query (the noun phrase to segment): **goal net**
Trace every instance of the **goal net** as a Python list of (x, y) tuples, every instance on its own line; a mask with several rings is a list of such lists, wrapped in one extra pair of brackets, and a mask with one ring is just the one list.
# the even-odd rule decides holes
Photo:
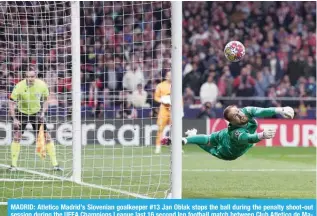
[[(155, 143), (157, 131), (157, 116), (159, 105), (154, 99), (154, 93), (157, 85), (171, 69), (171, 2), (83, 2), (79, 4), (74, 2), (36, 1), (1, 1), (0, 6), (0, 93), (1, 97), (0, 122), (0, 203), (5, 204), (9, 198), (156, 198), (166, 198), (171, 190), (171, 152), (169, 148), (162, 148), (161, 154), (155, 154)], [(36, 144), (37, 134), (29, 123), (25, 129), (20, 144), (20, 153), (16, 172), (7, 171), (11, 164), (11, 144), (13, 140), (13, 123), (9, 114), (9, 97), (15, 85), (25, 78), (25, 73), (30, 70), (36, 71), (39, 78), (47, 83), (50, 93), (46, 118), (47, 126), (55, 145), (57, 161), (64, 171), (54, 171), (49, 154), (42, 160), (36, 152)], [(162, 133), (167, 133), (168, 128)]]

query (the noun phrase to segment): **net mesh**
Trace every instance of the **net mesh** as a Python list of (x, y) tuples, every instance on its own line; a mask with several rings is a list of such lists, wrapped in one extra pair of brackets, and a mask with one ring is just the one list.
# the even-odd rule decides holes
[[(166, 197), (170, 187), (170, 151), (164, 148), (161, 154), (154, 154), (153, 148), (157, 131), (156, 121), (159, 105), (154, 99), (154, 93), (157, 85), (171, 68), (171, 48), (170, 2), (80, 2), (80, 50), (81, 71), (76, 75), (81, 76), (82, 152), (82, 183), (70, 182), (73, 171), (72, 162), (78, 160), (72, 153), (72, 78), (71, 3), (50, 1), (16, 2), (0, 2), (0, 63), (1, 99), (0, 146), (0, 202), (5, 202), (10, 198), (66, 198), (75, 197), (80, 198), (147, 197)], [(57, 159), (60, 166), (64, 168), (63, 172), (52, 171), (52, 165), (48, 157), (43, 162), (35, 152), (35, 140), (37, 135), (29, 125), (23, 136), (18, 164), (19, 171), (15, 172), (6, 171), (12, 161), (10, 147), (13, 136), (12, 122), (8, 112), (8, 99), (15, 85), (23, 79), (27, 70), (37, 70), (38, 77), (47, 83), (50, 91), (48, 110), (46, 114), (47, 125), (55, 144)]]

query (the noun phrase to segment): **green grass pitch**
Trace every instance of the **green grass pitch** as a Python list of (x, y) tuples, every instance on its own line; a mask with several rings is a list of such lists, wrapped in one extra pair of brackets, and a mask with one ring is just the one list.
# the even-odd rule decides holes
[[(33, 171), (42, 173), (46, 176), (40, 176), (36, 173), (20, 171), (13, 174), (7, 172), (4, 166), (0, 167), (0, 179), (15, 179), (15, 181), (0, 181), (0, 202), (7, 201), (8, 198), (29, 198), (33, 197), (52, 198), (126, 198), (130, 196), (111, 189), (116, 189), (131, 193), (141, 194), (153, 197), (162, 197), (169, 186), (169, 174), (170, 152), (169, 148), (163, 148), (163, 152), (160, 156), (153, 154), (153, 147), (129, 147), (112, 149), (107, 147), (89, 145), (83, 148), (83, 180), (89, 184), (100, 185), (109, 189), (92, 187), (58, 179), (53, 180), (49, 175), (63, 177), (71, 177), (72, 158), (71, 147), (57, 146), (59, 161), (63, 161), (62, 165), (67, 169), (62, 173), (56, 173), (50, 170), (50, 164), (48, 159), (43, 163), (34, 153), (34, 147), (21, 147), (20, 166), (29, 168)], [(204, 152), (196, 146), (189, 145), (184, 148), (183, 161), (183, 198), (190, 198), (316, 198), (316, 148), (291, 148), (275, 147), (271, 148), (259, 147), (254, 147), (245, 155), (234, 161), (225, 161), (219, 160)], [(10, 157), (10, 147), (4, 147), (0, 153), (0, 164), (8, 164)], [(6, 206), (0, 206), (0, 215), (6, 215)]]

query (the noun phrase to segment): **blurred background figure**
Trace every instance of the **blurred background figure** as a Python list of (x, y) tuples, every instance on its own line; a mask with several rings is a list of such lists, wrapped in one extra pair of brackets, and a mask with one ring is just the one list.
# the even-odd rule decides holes
[(215, 112), (213, 112), (211, 108), (212, 108), (212, 104), (210, 102), (206, 102), (202, 107), (198, 115), (197, 114), (197, 118), (201, 119), (208, 118), (206, 119), (211, 118), (215, 118), (216, 116)]
[(171, 124), (171, 116), (170, 112), (171, 112), (170, 108), (171, 104), (171, 97), (170, 99), (171, 91), (171, 72), (167, 72), (165, 78), (165, 80), (156, 86), (155, 96), (154, 97), (155, 101), (161, 104), (159, 110), (157, 120), (158, 130), (156, 140), (156, 148), (155, 153), (161, 153), (161, 143), (162, 135), (163, 131), (166, 126)]
[(146, 102), (148, 94), (143, 88), (142, 84), (138, 84), (137, 87), (137, 89), (133, 91), (130, 97), (130, 100), (134, 107), (139, 108), (145, 107), (149, 107), (149, 103), (148, 105)]
[(208, 77), (207, 82), (206, 82), (201, 86), (200, 91), (200, 97), (201, 103), (205, 104), (205, 103), (209, 102), (210, 104), (214, 104), (217, 100), (218, 92), (218, 88), (216, 84), (214, 82), (214, 75), (210, 74)]

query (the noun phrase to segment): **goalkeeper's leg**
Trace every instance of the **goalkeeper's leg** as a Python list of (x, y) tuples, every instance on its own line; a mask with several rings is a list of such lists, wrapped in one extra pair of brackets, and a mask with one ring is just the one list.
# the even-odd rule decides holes
[[(191, 129), (193, 130), (189, 130), (185, 133), (187, 137), (182, 138), (182, 143), (183, 145), (188, 144), (193, 144), (198, 146), (203, 150), (208, 153), (222, 160), (234, 160), (239, 157), (236, 157), (228, 156), (219, 150), (222, 149), (222, 144), (217, 144), (213, 138), (212, 138), (215, 134), (213, 133), (208, 135), (204, 134), (200, 134), (196, 135), (197, 131), (196, 129)], [(167, 145), (171, 145), (171, 139), (169, 138), (165, 138), (161, 141)]]
[[(210, 135), (200, 134), (197, 135), (197, 130), (195, 129), (191, 129), (193, 130), (189, 130), (185, 133), (187, 137), (183, 137), (182, 140), (182, 144), (184, 145), (188, 143), (192, 144), (201, 145), (205, 145), (209, 144), (210, 140)], [(161, 142), (166, 145), (167, 145), (171, 144), (171, 140), (170, 137), (164, 137)]]
[(165, 127), (169, 124), (170, 120), (170, 115), (169, 111), (163, 110), (162, 111), (162, 107), (159, 112), (157, 123), (158, 127), (158, 130), (156, 140), (156, 148), (155, 153), (161, 153), (161, 144), (162, 134)]
[[(196, 129), (192, 129), (190, 130), (189, 130), (185, 133), (187, 137), (183, 137), (182, 140), (182, 145), (189, 144), (193, 144), (197, 145), (206, 151), (210, 153), (209, 149), (213, 147), (213, 145), (210, 140), (211, 136), (212, 135), (200, 134), (197, 135), (197, 131)], [(171, 143), (171, 138), (169, 137), (164, 137), (161, 142), (166, 145), (170, 145)]]

